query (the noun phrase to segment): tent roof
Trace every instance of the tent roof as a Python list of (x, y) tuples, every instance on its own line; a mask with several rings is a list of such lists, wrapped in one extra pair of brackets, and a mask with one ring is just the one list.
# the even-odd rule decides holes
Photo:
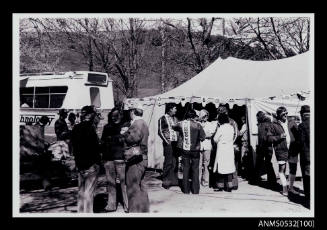
[(197, 75), (192, 78), (181, 85), (163, 94), (157, 96), (162, 98), (183, 96), (188, 97), (196, 96), (199, 97), (211, 97), (225, 99), (259, 98), (289, 94), (297, 92), (310, 90), (310, 76), (313, 72), (312, 52), (307, 52), (302, 54), (287, 58), (269, 61), (258, 61), (244, 60), (230, 57), (226, 59), (218, 59)]

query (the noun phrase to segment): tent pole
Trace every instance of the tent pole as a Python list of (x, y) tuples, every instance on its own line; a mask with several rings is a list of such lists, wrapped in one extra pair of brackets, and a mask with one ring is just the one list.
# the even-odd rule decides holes
[[(252, 136), (250, 128), (250, 122), (251, 115), (249, 113), (249, 108), (247, 107), (251, 107), (251, 106), (250, 99), (246, 98), (246, 117), (247, 125), (248, 143), (248, 157), (251, 152), (252, 159), (252, 163), (251, 166), (249, 165), (251, 173), (249, 174), (251, 175), (250, 177), (251, 179), (254, 174), (254, 171), (256, 163), (256, 155), (255, 146), (252, 146), (251, 144), (251, 140)], [(252, 123), (251, 121), (251, 125), (252, 127)], [(251, 110), (253, 108), (250, 108), (250, 109)]]
[(154, 108), (156, 104), (157, 100), (157, 98), (156, 98), (153, 106), (152, 109), (149, 121), (147, 125), (149, 126), (151, 122), (153, 114)]
[(251, 140), (250, 136), (250, 132), (249, 117), (248, 112), (249, 112), (248, 108), (249, 104), (248, 101), (250, 100), (246, 98), (245, 100), (246, 110), (246, 114), (245, 112), (246, 118), (247, 128), (248, 140), (248, 144), (249, 146), (251, 142), (250, 138)]

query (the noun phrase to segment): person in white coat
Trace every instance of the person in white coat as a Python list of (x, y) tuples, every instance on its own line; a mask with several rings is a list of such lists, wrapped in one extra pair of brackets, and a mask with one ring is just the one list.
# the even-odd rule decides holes
[[(213, 170), (214, 173), (218, 173), (218, 178), (217, 189), (214, 191), (222, 191), (224, 187), (227, 192), (231, 192), (233, 187), (232, 180), (233, 176), (232, 176), (236, 169), (235, 167), (234, 154), (233, 140), (234, 134), (234, 130), (233, 126), (229, 124), (229, 118), (227, 114), (220, 114), (218, 117), (218, 121), (220, 125), (214, 137), (214, 140), (217, 144), (217, 148), (215, 160)], [(226, 188), (225, 186), (226, 183)]]

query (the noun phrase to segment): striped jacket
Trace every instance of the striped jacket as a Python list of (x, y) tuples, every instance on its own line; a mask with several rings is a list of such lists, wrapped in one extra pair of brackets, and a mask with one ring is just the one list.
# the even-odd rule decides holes
[(174, 126), (174, 130), (178, 131), (180, 135), (180, 137), (178, 140), (177, 147), (184, 150), (189, 151), (200, 151), (200, 142), (205, 140), (206, 135), (200, 123), (196, 122), (192, 120), (183, 120), (185, 121), (178, 122), (176, 126)]
[(171, 117), (170, 115), (166, 114), (165, 115), (161, 117), (158, 121), (158, 134), (162, 140), (164, 144), (170, 144), (171, 141), (177, 141), (177, 135), (176, 131), (174, 131), (172, 127), (178, 123), (176, 122), (178, 122), (176, 117)]

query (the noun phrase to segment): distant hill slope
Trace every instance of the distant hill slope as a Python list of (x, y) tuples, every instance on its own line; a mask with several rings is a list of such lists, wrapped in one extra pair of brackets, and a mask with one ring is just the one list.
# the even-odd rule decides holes
[[(88, 65), (85, 57), (77, 50), (74, 51), (69, 49), (69, 44), (65, 44), (60, 47), (54, 47), (50, 43), (46, 46), (41, 47), (37, 38), (32, 36), (25, 35), (21, 40), (20, 66), (22, 72), (62, 71), (67, 71), (88, 70)], [(160, 80), (161, 72), (161, 44), (158, 40), (158, 31), (147, 31), (145, 38), (149, 40), (141, 45), (144, 55), (140, 68), (137, 73), (138, 88), (137, 97), (143, 97), (156, 95), (161, 93), (161, 84)], [(195, 60), (187, 38), (183, 41), (177, 43), (173, 40), (168, 43), (167, 52), (167, 78), (165, 83), (166, 91), (179, 85), (196, 75), (194, 67)], [(209, 64), (219, 57), (225, 58), (231, 56), (246, 59), (260, 60), (267, 59), (267, 55), (260, 49), (247, 46), (241, 46), (236, 44), (231, 40), (221, 36), (212, 36), (211, 46), (215, 47), (216, 51), (212, 57)], [(94, 67), (94, 71), (103, 71), (102, 67), (95, 60)], [(117, 98), (119, 94), (118, 89), (114, 89)], [(116, 79), (109, 73), (113, 79)]]

